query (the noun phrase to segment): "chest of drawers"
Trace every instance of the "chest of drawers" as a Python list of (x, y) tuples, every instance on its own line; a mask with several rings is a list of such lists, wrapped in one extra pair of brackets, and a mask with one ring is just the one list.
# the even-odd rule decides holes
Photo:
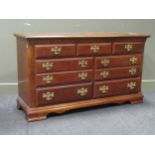
[(141, 90), (141, 84), (144, 48), (145, 43), (149, 35), (139, 34), (52, 34), (44, 35), (22, 34), (15, 34), (17, 41), (18, 78), (19, 95), (17, 101), (17, 105), (19, 109), (23, 109), (25, 111), (28, 121), (32, 121), (46, 119), (49, 113), (63, 113), (69, 110), (93, 106), (109, 104), (121, 104), (128, 101), (131, 103), (143, 103), (143, 96)]

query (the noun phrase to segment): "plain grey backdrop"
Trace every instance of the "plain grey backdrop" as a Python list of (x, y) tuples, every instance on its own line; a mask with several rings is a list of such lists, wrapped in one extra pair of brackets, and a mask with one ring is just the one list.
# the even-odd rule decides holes
[(154, 90), (155, 86), (155, 68), (154, 70), (155, 62), (155, 56), (154, 52), (155, 46), (155, 20), (98, 20), (93, 20), (95, 19), (87, 20), (60, 20), (62, 19), (56, 20), (34, 20), (25, 19), (23, 20), (0, 20), (0, 56), (0, 94), (17, 94), (17, 71), (16, 48), (16, 40), (12, 33), (19, 32), (31, 32), (35, 33), (64, 32), (91, 32), (95, 32), (99, 33), (100, 32), (104, 33), (111, 32), (119, 32), (124, 33), (122, 32), (143, 33), (147, 33), (151, 35), (151, 38), (147, 40), (145, 51), (145, 55), (143, 73), (143, 90), (146, 91)]

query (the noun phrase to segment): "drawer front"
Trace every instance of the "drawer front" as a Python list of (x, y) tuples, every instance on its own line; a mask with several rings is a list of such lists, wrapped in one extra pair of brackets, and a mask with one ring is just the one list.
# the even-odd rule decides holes
[(142, 63), (142, 55), (134, 54), (136, 55), (122, 56), (111, 56), (103, 57), (99, 57), (95, 59), (95, 68), (99, 69), (103, 68), (112, 67), (123, 67), (128, 66), (141, 65)]
[(36, 86), (47, 86), (54, 85), (67, 84), (76, 83), (87, 82), (91, 82), (93, 79), (93, 74), (92, 70), (83, 70), (85, 71), (81, 71), (67, 72), (54, 73), (46, 74), (48, 73), (44, 74), (40, 74), (36, 75)]
[(99, 81), (102, 80), (116, 79), (121, 78), (128, 78), (141, 76), (141, 67), (139, 66), (133, 66), (135, 67), (130, 67), (116, 68), (104, 69), (100, 69), (95, 71), (95, 80)]
[(138, 53), (142, 53), (144, 49), (144, 43), (142, 42), (129, 42), (131, 43), (125, 42), (123, 42), (119, 43), (121, 42), (117, 42), (113, 44), (113, 53), (116, 54), (129, 54)]
[(92, 69), (94, 64), (93, 59), (94, 58), (65, 58), (67, 59), (62, 59), (46, 60), (36, 60), (35, 66), (36, 70), (36, 73), (42, 73), (51, 72), (64, 71), (68, 71), (83, 70)]
[(35, 45), (35, 57), (38, 58), (51, 58), (64, 57), (68, 57), (75, 56), (76, 54), (75, 45), (73, 44), (52, 44), (50, 45)]
[(132, 78), (134, 79), (118, 80), (102, 82), (96, 82), (94, 88), (94, 95), (95, 99), (97, 97), (104, 97), (108, 96), (123, 95), (128, 94), (135, 93), (140, 91), (140, 78)]
[(112, 49), (111, 43), (95, 43), (97, 44), (93, 43), (95, 44), (78, 44), (77, 48), (77, 52), (79, 56), (84, 56), (99, 55), (110, 55), (111, 53), (111, 47)]
[(36, 93), (37, 101), (37, 105), (49, 105), (58, 103), (62, 103), (71, 101), (75, 101), (79, 100), (88, 99), (92, 97), (92, 83), (87, 83), (85, 84), (80, 84), (64, 86), (54, 87), (49, 87), (45, 89), (37, 89)]

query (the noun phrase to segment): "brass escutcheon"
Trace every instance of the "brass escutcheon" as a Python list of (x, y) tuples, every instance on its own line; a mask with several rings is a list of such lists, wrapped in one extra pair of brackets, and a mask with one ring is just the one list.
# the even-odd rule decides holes
[(47, 101), (49, 101), (53, 99), (55, 95), (54, 92), (45, 92), (47, 93), (43, 93), (42, 97)]
[(49, 70), (53, 67), (53, 63), (45, 62), (47, 63), (43, 63), (42, 66), (44, 68), (47, 70)]
[(104, 67), (107, 67), (109, 65), (110, 61), (110, 60), (106, 58), (102, 60), (101, 63)]
[(83, 96), (87, 95), (88, 91), (88, 88), (81, 88), (77, 90), (77, 94), (81, 95), (79, 96)]
[(127, 84), (127, 88), (131, 89), (129, 90), (134, 90), (136, 86), (136, 82), (130, 82)]
[(129, 69), (129, 74), (132, 76), (136, 75), (137, 70), (135, 69), (137, 68), (133, 68)]
[(83, 73), (79, 73), (78, 76), (81, 80), (85, 80), (88, 76), (88, 73), (86, 72), (81, 72)]
[(59, 55), (62, 51), (61, 47), (59, 47), (55, 46), (57, 47), (53, 47), (52, 46), (51, 51), (54, 55)]
[(108, 92), (109, 90), (109, 86), (105, 85), (103, 85), (99, 87), (99, 91), (103, 93), (104, 94)]
[(131, 57), (130, 60), (131, 64), (134, 65), (137, 63), (137, 58), (135, 57)]
[(131, 43), (127, 44), (126, 43), (125, 48), (128, 52), (132, 50), (133, 48), (133, 44), (129, 44)]
[(82, 61), (79, 61), (79, 65), (83, 68), (88, 66), (88, 61), (84, 60), (80, 60)]
[(48, 76), (44, 76), (42, 80), (46, 83), (47, 83), (47, 84), (52, 82), (53, 80), (53, 76), (52, 76), (46, 75)]
[(104, 78), (107, 78), (109, 76), (109, 72), (108, 71), (104, 71), (99, 74)]
[(96, 53), (99, 52), (100, 48), (100, 46), (96, 45), (91, 46), (90, 49), (94, 52), (92, 53)]

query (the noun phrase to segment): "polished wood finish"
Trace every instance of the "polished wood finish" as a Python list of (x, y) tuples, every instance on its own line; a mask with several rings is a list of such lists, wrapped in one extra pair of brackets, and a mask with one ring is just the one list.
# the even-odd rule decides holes
[(141, 53), (143, 51), (144, 47), (144, 42), (120, 42), (122, 43), (118, 42), (115, 42), (113, 45), (113, 54), (128, 54)]
[[(42, 73), (63, 71), (67, 71), (82, 70), (92, 69), (94, 65), (94, 63), (93, 58), (89, 57), (82, 57), (80, 58), (71, 58), (57, 59), (53, 59), (39, 60), (35, 60), (35, 65), (36, 73)], [(52, 67), (47, 68), (47, 69), (42, 65), (47, 63), (52, 64)]]
[(151, 36), (148, 34), (144, 34), (128, 33), (80, 33), (82, 34), (78, 33), (54, 33), (40, 34), (24, 33), (15, 33), (14, 35), (19, 38), (32, 39), (38, 39), (55, 38), (79, 38), (77, 39), (82, 38), (103, 38), (101, 39), (106, 38), (147, 38)]
[(109, 68), (99, 69), (95, 70), (95, 80), (98, 81), (106, 80), (117, 79), (124, 78), (139, 77), (141, 74), (141, 67), (139, 66), (133, 66), (129, 67), (119, 67)]
[[(91, 98), (92, 98), (92, 83), (87, 83), (89, 84), (79, 84), (63, 86), (50, 87), (46, 88), (42, 88), (36, 89), (36, 96), (37, 98), (36, 105), (44, 105), (49, 104), (49, 105), (57, 103), (59, 103), (59, 104), (63, 102), (65, 103), (66, 102), (86, 99)], [(52, 98), (48, 100), (47, 99), (42, 97), (44, 93), (46, 94), (48, 92), (53, 92), (54, 94), (53, 98)], [(85, 90), (85, 92), (84, 93), (80, 93), (80, 90)]]
[(65, 57), (72, 57), (76, 55), (75, 50), (75, 45), (73, 44), (50, 44), (48, 45), (36, 45), (34, 46), (35, 50), (35, 57), (38, 58), (50, 58)]
[[(95, 68), (98, 69), (113, 67), (124, 67), (128, 66), (141, 65), (142, 59), (143, 58), (142, 55), (138, 54), (133, 54), (135, 55), (127, 55), (115, 56), (99, 57), (95, 59)], [(110, 62), (106, 65), (104, 65), (104, 60), (108, 60)], [(136, 61), (133, 63), (131, 60), (134, 58), (136, 58)]]
[(44, 35), (22, 34), (14, 34), (17, 38), (18, 77), (19, 83), (19, 96), (17, 100), (17, 107), (25, 111), (28, 121), (34, 121), (44, 119), (46, 119), (49, 113), (62, 113), (69, 110), (107, 104), (121, 104), (125, 102), (140, 103), (143, 101), (143, 96), (141, 90), (141, 82), (143, 61), (144, 47), (146, 39), (150, 35), (140, 34), (50, 34)]
[[(94, 91), (94, 95), (95, 99), (97, 97), (99, 97), (113, 96), (134, 93), (138, 93), (140, 90), (140, 78), (134, 78), (130, 79), (116, 80), (111, 81), (95, 82)], [(128, 88), (128, 84), (131, 82), (135, 82), (136, 84), (136, 86), (132, 89)], [(107, 86), (108, 90), (106, 91), (102, 91), (102, 86)]]
[(95, 56), (100, 55), (110, 55), (111, 53), (111, 43), (92, 43), (94, 44), (90, 43), (91, 44), (86, 43), (88, 44), (78, 44), (77, 47), (77, 55), (80, 56), (90, 56), (97, 55)]
[(91, 70), (84, 70), (82, 71), (77, 71), (63, 72), (59, 73), (61, 72), (50, 73), (42, 74), (37, 74), (36, 77), (36, 87), (43, 86), (47, 86), (58, 85), (67, 84), (78, 83), (89, 82), (93, 80), (93, 71)]

